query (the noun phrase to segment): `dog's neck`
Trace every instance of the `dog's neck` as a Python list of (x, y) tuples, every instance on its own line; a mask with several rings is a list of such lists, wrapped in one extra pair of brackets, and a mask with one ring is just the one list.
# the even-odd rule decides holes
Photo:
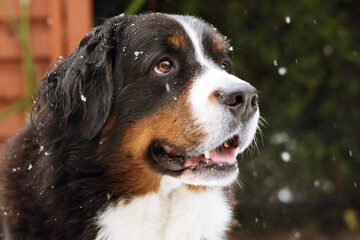
[(173, 240), (180, 239), (191, 239), (198, 240), (202, 239), (211, 240), (224, 239), (231, 217), (231, 213), (229, 204), (223, 192), (222, 188), (218, 187), (204, 188), (194, 188), (186, 185), (167, 177), (163, 177), (160, 190), (156, 193), (150, 193), (141, 197), (135, 198), (130, 202), (121, 201), (116, 204), (111, 204), (102, 212), (98, 214), (97, 222), (99, 230), (96, 240), (145, 239)]

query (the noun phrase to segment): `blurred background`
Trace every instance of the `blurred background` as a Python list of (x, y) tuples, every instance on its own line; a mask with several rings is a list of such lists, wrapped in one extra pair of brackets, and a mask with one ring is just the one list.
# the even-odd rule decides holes
[(27, 118), (37, 84), (50, 65), (70, 53), (90, 27), (100, 24), (106, 18), (125, 12), (133, 14), (150, 11), (195, 15), (211, 23), (231, 41), (236, 75), (254, 85), (260, 92), (260, 111), (265, 120), (257, 139), (257, 144), (239, 158), (241, 184), (234, 186), (233, 201), (235, 211), (232, 223), (232, 239), (334, 239), (345, 240), (360, 239), (360, 42), (360, 0), (304, 0), (300, 1), (220, 0), (120, 0), (21, 0), (0, 0), (0, 143), (19, 129)]

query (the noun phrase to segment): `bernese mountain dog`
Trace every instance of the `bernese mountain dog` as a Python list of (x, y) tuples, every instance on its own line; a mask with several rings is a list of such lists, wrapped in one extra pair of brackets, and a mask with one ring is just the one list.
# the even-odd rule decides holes
[(225, 189), (236, 180), (238, 173), (237, 155), (251, 144), (258, 127), (259, 114), (257, 89), (234, 75), (229, 54), (232, 50), (226, 38), (211, 25), (195, 17), (154, 13), (141, 15), (120, 15), (109, 19), (89, 32), (70, 56), (59, 61), (43, 79), (36, 98), (29, 123), (7, 143), (1, 161), (1, 179), (0, 183), (2, 235), (5, 240), (32, 239), (161, 240), (210, 240), (225, 239), (231, 217), (231, 210)]

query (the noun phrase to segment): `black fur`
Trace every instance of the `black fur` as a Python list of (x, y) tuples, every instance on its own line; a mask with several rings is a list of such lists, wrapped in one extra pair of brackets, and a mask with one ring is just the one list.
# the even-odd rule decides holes
[[(109, 199), (107, 174), (109, 157), (122, 135), (126, 123), (132, 122), (154, 111), (180, 95), (191, 78), (201, 72), (201, 67), (195, 60), (195, 52), (188, 39), (188, 49), (185, 53), (172, 49), (166, 42), (166, 37), (177, 34), (187, 37), (180, 24), (164, 15), (148, 14), (137, 16), (119, 16), (109, 19), (102, 25), (91, 30), (82, 40), (79, 45), (70, 56), (58, 62), (55, 67), (42, 81), (31, 118), (31, 122), (10, 141), (6, 148), (2, 159), (1, 180), (1, 211), (4, 224), (3, 233), (7, 233), (10, 239), (94, 239), (97, 232), (95, 224), (97, 212), (106, 206)], [(160, 60), (170, 58), (179, 68), (165, 76), (160, 76), (151, 71)], [(99, 144), (102, 130), (111, 113), (116, 115), (116, 121), (111, 132), (106, 133), (112, 144)], [(216, 56), (207, 51), (216, 62), (228, 60), (227, 53)], [(206, 24), (205, 39), (211, 40), (210, 35), (214, 35), (212, 28)], [(169, 84), (171, 91), (167, 92), (165, 84)]]

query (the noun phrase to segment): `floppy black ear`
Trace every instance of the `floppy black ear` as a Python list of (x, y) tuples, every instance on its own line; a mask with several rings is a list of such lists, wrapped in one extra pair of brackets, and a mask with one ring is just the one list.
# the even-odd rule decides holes
[(78, 46), (70, 56), (58, 62), (55, 68), (44, 78), (39, 90), (38, 99), (41, 108), (45, 107), (51, 110), (53, 116), (59, 119), (59, 124), (64, 128), (71, 126), (79, 129), (82, 135), (89, 139), (93, 138), (102, 128), (110, 113), (114, 91), (114, 85), (112, 77), (112, 66), (116, 52), (116, 35), (120, 33), (123, 22), (123, 17), (118, 16), (108, 20), (103, 24), (91, 30), (81, 41)]

